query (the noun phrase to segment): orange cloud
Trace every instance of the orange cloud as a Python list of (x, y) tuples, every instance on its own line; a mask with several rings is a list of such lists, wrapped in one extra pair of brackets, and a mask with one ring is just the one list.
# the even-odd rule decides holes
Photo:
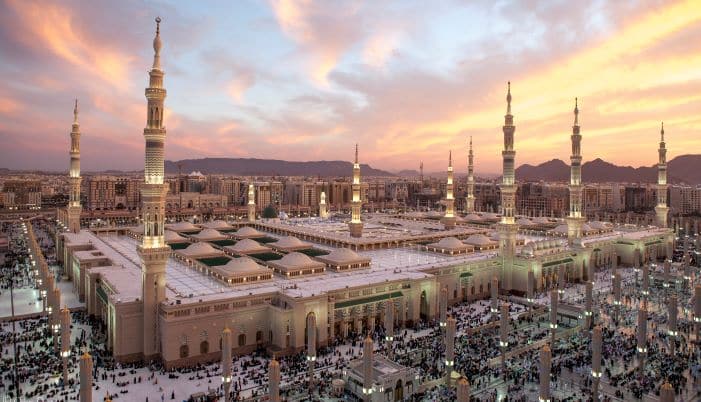
[(9, 4), (27, 29), (22, 38), (25, 44), (40, 51), (47, 51), (52, 53), (81, 70), (83, 74), (98, 77), (115, 88), (119, 89), (129, 85), (128, 65), (133, 59), (132, 55), (122, 53), (110, 48), (108, 44), (102, 43), (95, 43), (88, 34), (79, 30), (73, 22), (73, 16), (70, 10), (51, 3), (41, 3), (13, 0), (9, 0)]

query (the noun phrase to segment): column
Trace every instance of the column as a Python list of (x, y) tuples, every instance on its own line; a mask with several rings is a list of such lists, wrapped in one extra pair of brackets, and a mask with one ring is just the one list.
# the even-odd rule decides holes
[(602, 336), (601, 327), (597, 325), (593, 330), (592, 339), (592, 361), (591, 365), (592, 369), (592, 397), (594, 401), (599, 401), (599, 383), (602, 372), (601, 371), (601, 358), (602, 340)]
[(448, 292), (446, 287), (441, 287), (439, 294), (439, 327), (444, 329), (446, 325), (447, 315), (447, 297)]
[(470, 386), (469, 382), (466, 377), (461, 377), (457, 383), (457, 402), (469, 402), (470, 398)]
[(590, 330), (592, 325), (593, 311), (593, 300), (592, 302), (593, 294), (593, 287), (592, 282), (588, 281), (585, 284), (585, 309), (584, 313), (585, 317), (585, 328), (588, 332)]
[(372, 388), (373, 380), (372, 376), (373, 366), (373, 341), (371, 337), (367, 336), (364, 342), (363, 349), (363, 387), (364, 401), (368, 402), (371, 401), (373, 389)]
[(668, 305), (668, 329), (669, 345), (670, 355), (673, 356), (675, 355), (676, 338), (678, 334), (677, 321), (678, 312), (677, 303), (677, 297), (674, 295), (669, 298)]
[(93, 364), (91, 356), (86, 352), (80, 358), (79, 365), (80, 379), (79, 398), (80, 402), (92, 402), (92, 389), (93, 377), (92, 379)]
[(445, 373), (446, 377), (445, 382), (448, 387), (451, 385), (450, 380), (454, 365), (455, 357), (455, 343), (456, 325), (456, 321), (453, 317), (449, 317), (446, 322), (445, 341)]
[(637, 321), (637, 326), (636, 335), (637, 343), (638, 363), (640, 374), (642, 375), (644, 371), (644, 367), (647, 350), (647, 311), (645, 307), (644, 303), (641, 303), (638, 310)]
[(547, 344), (543, 346), (540, 352), (540, 378), (539, 401), (544, 402), (550, 402), (551, 398), (550, 393), (550, 383), (551, 361), (551, 350)]
[(307, 327), (307, 351), (308, 373), (308, 385), (310, 394), (313, 390), (314, 384), (314, 369), (316, 357), (316, 319), (314, 314), (309, 314), (306, 321)]
[(558, 327), (557, 313), (558, 305), (558, 294), (557, 290), (552, 289), (550, 293), (550, 319), (551, 339), (551, 343), (554, 347), (556, 331)]
[(385, 302), (384, 326), (385, 328), (385, 338), (387, 354), (388, 359), (392, 360), (393, 356), (393, 346), (392, 346), (394, 334), (394, 303), (391, 299)]
[(231, 330), (226, 326), (222, 333), (222, 349), (221, 354), (222, 381), (224, 392), (224, 402), (231, 402), (230, 390), (231, 388), (232, 376), (231, 372), (232, 368), (231, 352), (232, 348)]
[(280, 380), (280, 365), (274, 357), (269, 364), (268, 371), (269, 369), (269, 398), (271, 402), (280, 402), (279, 388)]
[(509, 325), (509, 304), (507, 303), (501, 305), (500, 332), (500, 341), (499, 343), (501, 351), (501, 364), (502, 374), (506, 381), (506, 369), (505, 358), (506, 350), (508, 346), (508, 335), (510, 330)]
[(493, 276), (491, 282), (491, 289), (490, 287), (491, 295), (491, 310), (490, 308), (491, 313), (495, 314), (499, 312), (498, 295), (498, 290), (499, 284), (497, 276)]
[(71, 318), (69, 309), (65, 307), (61, 311), (61, 356), (63, 364), (63, 385), (65, 388), (68, 384), (68, 358), (70, 355), (70, 334)]

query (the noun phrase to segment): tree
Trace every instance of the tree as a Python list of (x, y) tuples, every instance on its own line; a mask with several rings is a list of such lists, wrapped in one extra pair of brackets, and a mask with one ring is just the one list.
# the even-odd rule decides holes
[(265, 208), (262, 213), (262, 218), (276, 218), (278, 217), (278, 213), (274, 206), (271, 204), (266, 207)]

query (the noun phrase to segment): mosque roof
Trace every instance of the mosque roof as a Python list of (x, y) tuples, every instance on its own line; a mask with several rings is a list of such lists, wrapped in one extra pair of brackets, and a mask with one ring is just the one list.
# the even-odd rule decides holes
[(166, 243), (173, 242), (177, 242), (186, 241), (187, 239), (176, 232), (169, 230), (165, 230), (164, 236), (165, 238)]
[(200, 240), (217, 240), (224, 239), (227, 237), (215, 229), (208, 228), (203, 230), (199, 233), (194, 235), (192, 235), (192, 237)]
[(240, 238), (244, 238), (263, 237), (264, 235), (263, 233), (252, 227), (248, 226), (244, 226), (239, 229), (235, 232), (235, 236), (239, 237)]
[(178, 252), (191, 257), (203, 256), (217, 254), (222, 254), (223, 252), (214, 248), (213, 246), (206, 242), (197, 242)]
[(272, 247), (283, 250), (298, 250), (312, 247), (312, 244), (302, 241), (296, 237), (292, 236), (286, 236), (275, 242), (270, 244)]
[(463, 242), (470, 245), (479, 246), (491, 245), (495, 243), (495, 242), (483, 234), (474, 234), (470, 236)]
[(358, 263), (368, 263), (371, 261), (371, 257), (362, 256), (358, 254), (354, 251), (348, 248), (338, 248), (333, 250), (330, 254), (316, 257), (319, 260), (327, 263), (333, 265), (348, 265)]
[(184, 231), (190, 231), (199, 230), (199, 228), (191, 223), (186, 221), (181, 221), (183, 222), (178, 222), (173, 224), (169, 224), (165, 225), (166, 228), (175, 231), (179, 232)]
[(230, 246), (226, 246), (225, 248), (232, 251), (243, 254), (247, 254), (257, 252), (269, 251), (269, 248), (251, 239), (247, 238), (239, 241), (235, 244)]

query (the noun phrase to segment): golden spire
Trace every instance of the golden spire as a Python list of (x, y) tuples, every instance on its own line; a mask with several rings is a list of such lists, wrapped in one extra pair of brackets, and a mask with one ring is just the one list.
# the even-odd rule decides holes
[(661, 122), (661, 142), (664, 142), (664, 122)]
[(358, 143), (356, 143), (355, 148), (355, 162), (357, 165), (358, 161)]
[(507, 115), (511, 115), (511, 101), (512, 99), (510, 91), (510, 80), (507, 84), (507, 98), (506, 96), (507, 104)]
[(78, 122), (78, 101), (76, 97), (75, 101), (74, 108), (73, 114), (74, 112), (74, 124), (77, 124)]
[(156, 35), (153, 42), (154, 56), (153, 69), (159, 70), (161, 69), (160, 62), (160, 52), (162, 45), (160, 37), (160, 25), (161, 19), (160, 17), (156, 17), (155, 21), (157, 25), (156, 30)]
[(574, 115), (575, 115), (574, 120), (574, 125), (577, 126), (579, 125), (578, 120), (579, 109), (578, 108), (578, 98), (575, 98), (575, 102)]
[(449, 153), (449, 167), (452, 167), (452, 150), (450, 150)]

